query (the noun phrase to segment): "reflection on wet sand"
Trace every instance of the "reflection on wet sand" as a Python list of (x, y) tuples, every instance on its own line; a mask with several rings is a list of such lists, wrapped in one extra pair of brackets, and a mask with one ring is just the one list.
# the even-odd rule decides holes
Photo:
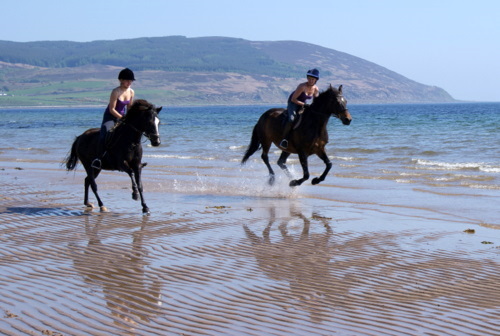
[[(457, 252), (428, 248), (422, 251), (422, 243), (441, 237), (422, 237), (418, 230), (393, 233), (388, 231), (360, 233), (350, 232), (335, 233), (330, 226), (331, 220), (314, 214), (309, 218), (291, 208), (289, 216), (276, 217), (276, 208), (269, 208), (269, 221), (260, 235), (247, 225), (243, 226), (258, 267), (267, 278), (287, 283), (287, 287), (274, 288), (269, 295), (277, 301), (287, 301), (296, 309), (307, 312), (311, 322), (319, 325), (354, 324), (374, 331), (383, 324), (385, 329), (413, 331), (428, 327), (427, 322), (431, 323), (431, 330), (474, 328), (482, 326), (484, 334), (493, 335), (498, 326), (495, 322), (500, 296), (489, 291), (500, 281), (498, 272), (491, 272), (496, 262), (479, 258), (457, 257)], [(289, 222), (302, 221), (302, 230), (291, 235), (287, 229)], [(451, 314), (464, 314), (467, 318), (457, 320), (455, 326), (449, 323)], [(484, 295), (478, 293), (478, 288), (488, 289)], [(310, 233), (312, 225), (316, 226), (314, 233)], [(323, 227), (323, 232), (319, 232), (318, 226)], [(278, 222), (277, 231), (272, 229)], [(405, 236), (412, 237), (409, 243)], [(416, 316), (419, 322), (415, 323)]]
[[(336, 286), (332, 286), (334, 266), (330, 261), (335, 253), (335, 247), (332, 241), (333, 231), (329, 224), (330, 219), (313, 214), (312, 218), (315, 222), (319, 221), (324, 228), (324, 232), (310, 233), (311, 220), (305, 216), (297, 209), (290, 209), (290, 217), (282, 218), (279, 222), (276, 217), (276, 207), (269, 207), (269, 222), (260, 236), (253, 232), (247, 225), (243, 226), (246, 236), (250, 239), (253, 252), (259, 267), (269, 278), (280, 281), (286, 281), (289, 285), (291, 299), (296, 301), (296, 308), (308, 311), (312, 320), (321, 322), (322, 318), (332, 307), (318, 303), (326, 298), (332, 303), (339, 301), (338, 294), (335, 290)], [(288, 228), (289, 222), (298, 219), (302, 222), (302, 229), (296, 238), (290, 234)], [(280, 237), (273, 241), (270, 236), (271, 227), (278, 222), (278, 228)]]
[(99, 235), (99, 230), (102, 224), (103, 216), (85, 216), (85, 232), (89, 242), (86, 247), (79, 249), (74, 249), (72, 254), (75, 268), (91, 288), (97, 287), (101, 289), (107, 306), (110, 311), (115, 323), (130, 327), (142, 323), (146, 323), (159, 314), (161, 303), (161, 284), (156, 275), (148, 271), (147, 253), (143, 245), (143, 236), (147, 226), (147, 215), (143, 219), (139, 229), (132, 233), (132, 241), (128, 244), (106, 243), (102, 241)]

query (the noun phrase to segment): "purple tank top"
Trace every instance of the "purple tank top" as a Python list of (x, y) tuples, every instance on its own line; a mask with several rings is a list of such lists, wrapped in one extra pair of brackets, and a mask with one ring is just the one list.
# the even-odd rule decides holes
[(118, 99), (117, 100), (116, 106), (115, 108), (117, 112), (118, 112), (123, 116), (125, 112), (125, 107), (131, 102), (129, 101), (122, 101)]
[[(303, 103), (304, 103), (308, 100), (312, 98), (312, 96), (306, 95), (305, 92), (301, 92), (301, 93), (297, 98), (297, 100)], [(293, 91), (289, 97), (289, 101), (291, 101), (291, 99), (295, 91), (294, 92)]]
[[(122, 101), (118, 99), (117, 100), (117, 104), (116, 102), (115, 110), (121, 114), (123, 116), (125, 113), (125, 107), (131, 102), (129, 101)], [(109, 108), (109, 104), (106, 109), (104, 114), (102, 123), (112, 120), (116, 122), (117, 120), (110, 112)]]

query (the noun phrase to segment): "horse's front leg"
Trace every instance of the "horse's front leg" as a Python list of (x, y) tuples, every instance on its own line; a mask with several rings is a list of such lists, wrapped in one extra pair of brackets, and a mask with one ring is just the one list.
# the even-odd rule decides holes
[(136, 177), (137, 175), (135, 171), (131, 169), (127, 169), (126, 172), (129, 176), (131, 180), (132, 194), (132, 199), (137, 201), (138, 199), (139, 201), (139, 193), (138, 186), (136, 181), (137, 179)]
[(286, 165), (287, 158), (290, 156), (290, 153), (283, 151), (280, 156), (277, 163), (282, 170), (286, 173), (287, 177), (291, 178), (292, 177), (291, 174)]
[(303, 153), (299, 153), (299, 158), (303, 171), (303, 177), (300, 179), (292, 180), (289, 185), (292, 187), (301, 185), (302, 183), (308, 179), (309, 179), (310, 174), (309, 174), (307, 157), (308, 156)]
[(312, 180), (312, 184), (314, 185), (318, 184), (323, 181), (324, 181), (327, 175), (332, 167), (332, 164), (327, 155), (325, 151), (323, 150), (321, 153), (317, 154), (320, 159), (322, 159), (326, 166), (325, 170), (324, 171), (320, 177), (317, 177)]
[(138, 200), (140, 196), (141, 203), (143, 210), (142, 210), (144, 214), (148, 214), (150, 213), (149, 209), (144, 200), (143, 193), (143, 188), (141, 178), (141, 174), (142, 166), (138, 166), (138, 167), (130, 171), (129, 176), (131, 177), (133, 193), (132, 192), (132, 197), (134, 200)]

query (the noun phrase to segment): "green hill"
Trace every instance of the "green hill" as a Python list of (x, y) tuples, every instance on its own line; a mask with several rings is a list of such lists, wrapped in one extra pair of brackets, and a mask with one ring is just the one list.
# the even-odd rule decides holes
[(328, 83), (335, 85), (343, 84), (346, 97), (352, 102), (366, 103), (445, 102), (453, 101), (452, 97), (440, 88), (423, 85), (375, 64), (345, 53), (311, 44), (293, 41), (263, 42), (221, 37), (188, 38), (179, 36), (108, 41), (78, 42), (62, 41), (18, 42), (0, 41), (0, 106), (39, 105), (105, 105), (112, 88), (118, 84), (116, 77), (121, 68), (128, 67), (135, 70), (137, 81), (133, 84), (138, 96), (164, 105), (223, 104), (285, 104), (287, 96), (304, 77), (309, 68), (317, 67), (321, 72), (320, 88), (325, 88)]
[(0, 41), (0, 61), (11, 63), (18, 63), (41, 67), (56, 68), (78, 67), (92, 65), (127, 66), (136, 70), (159, 70), (171, 72), (234, 72), (250, 74), (257, 73), (265, 73), (272, 76), (285, 77), (298, 75), (300, 69), (284, 62), (278, 62), (265, 53), (254, 47), (247, 40), (213, 37), (188, 39), (180, 36), (144, 38), (126, 40), (104, 41), (98, 41), (83, 43), (64, 41), (55, 41), (20, 43), (4, 41)]

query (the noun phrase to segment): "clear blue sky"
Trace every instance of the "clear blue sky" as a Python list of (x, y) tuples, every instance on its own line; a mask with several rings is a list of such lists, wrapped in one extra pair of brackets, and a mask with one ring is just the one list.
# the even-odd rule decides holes
[(448, 91), (455, 99), (481, 101), (500, 101), (500, 0), (465, 1), (461, 0), (423, 0), (417, 1), (395, 0), (315, 0), (307, 1), (285, 0), (256, 0), (248, 1), (226, 0), (187, 0), (177, 1), (163, 0), (123, 1), (109, 0), (64, 1), (58, 0), (6, 0), (1, 3), (0, 40), (23, 42), (49, 40), (90, 41), (178, 35), (190, 37), (213, 36), (235, 37), (258, 41), (294, 40), (306, 42), (348, 53), (378, 64), (423, 84), (439, 86)]

